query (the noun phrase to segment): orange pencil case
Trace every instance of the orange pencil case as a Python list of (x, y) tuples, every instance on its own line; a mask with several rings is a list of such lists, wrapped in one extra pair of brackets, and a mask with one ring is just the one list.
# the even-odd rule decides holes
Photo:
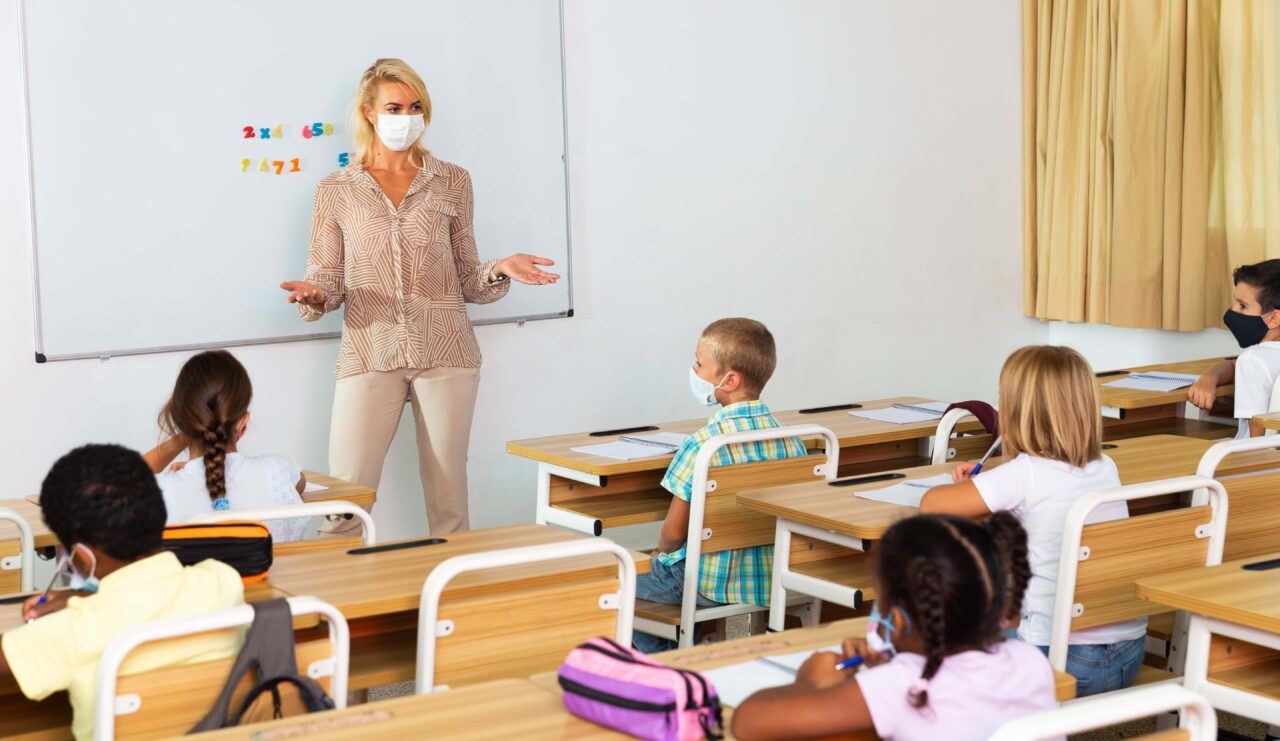
[(190, 566), (207, 559), (217, 560), (234, 567), (246, 583), (264, 580), (273, 562), (273, 546), (270, 530), (265, 524), (254, 521), (228, 521), (216, 523), (195, 523), (170, 525), (165, 528), (163, 536), (163, 548), (174, 553), (183, 565)]

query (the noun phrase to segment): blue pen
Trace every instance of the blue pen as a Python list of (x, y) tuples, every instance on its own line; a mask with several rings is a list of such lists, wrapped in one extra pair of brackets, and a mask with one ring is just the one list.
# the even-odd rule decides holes
[(69, 551), (62, 556), (55, 568), (53, 576), (46, 588), (37, 601), (34, 606), (38, 607), (46, 603), (50, 592), (66, 565), (69, 555)]
[(862, 656), (855, 656), (846, 659), (836, 664), (834, 668), (838, 671), (848, 670), (856, 667), (862, 664), (864, 660)]
[(969, 478), (972, 478), (980, 472), (983, 466), (998, 447), (999, 447), (1002, 439), (998, 436), (986, 453), (974, 469), (969, 473)]

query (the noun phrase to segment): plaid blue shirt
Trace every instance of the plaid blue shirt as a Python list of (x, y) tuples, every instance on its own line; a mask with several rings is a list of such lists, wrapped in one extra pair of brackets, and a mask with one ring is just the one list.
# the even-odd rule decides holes
[[(774, 546), (767, 545), (701, 555), (699, 592), (709, 599), (724, 604), (749, 604), (767, 606), (769, 602)], [(690, 502), (693, 484), (695, 461), (702, 444), (718, 434), (782, 427), (764, 403), (759, 400), (735, 403), (723, 408), (709, 419), (707, 425), (687, 438), (668, 467), (660, 484), (675, 496)], [(719, 449), (711, 461), (711, 467), (766, 461), (808, 454), (800, 438), (793, 437), (726, 446)], [(685, 560), (686, 550), (683, 546), (675, 552), (659, 555), (658, 559), (669, 566)]]

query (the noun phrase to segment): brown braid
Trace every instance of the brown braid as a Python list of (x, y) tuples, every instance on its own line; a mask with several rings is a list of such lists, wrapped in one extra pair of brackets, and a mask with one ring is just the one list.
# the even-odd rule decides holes
[(226, 496), (226, 457), (235, 426), (246, 416), (252, 396), (252, 386), (245, 368), (227, 351), (216, 350), (199, 353), (188, 360), (179, 373), (172, 396), (161, 412), (159, 421), (162, 429), (173, 435), (181, 435), (189, 445), (203, 448), (206, 484), (211, 500)]
[[(915, 628), (919, 633), (927, 658), (920, 678), (927, 681), (933, 678), (942, 665), (947, 653), (946, 608), (949, 598), (949, 580), (945, 578), (941, 566), (934, 560), (916, 559), (907, 571), (910, 592), (914, 602)], [(913, 708), (920, 708), (928, 705), (928, 689), (913, 689), (909, 694), (909, 700)]]
[(1012, 620), (1019, 617), (1026, 589), (1031, 577), (1028, 554), (1027, 533), (1015, 515), (1003, 509), (993, 514), (986, 523), (986, 527), (991, 533), (994, 541), (1001, 554), (1004, 567), (1010, 579), (1010, 588), (1005, 618)]

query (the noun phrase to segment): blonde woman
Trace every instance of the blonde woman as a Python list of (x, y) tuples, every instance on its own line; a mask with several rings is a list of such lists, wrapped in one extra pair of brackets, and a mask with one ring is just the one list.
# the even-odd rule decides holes
[[(1000, 429), (1005, 463), (971, 477), (974, 463), (957, 466), (952, 476), (957, 483), (933, 488), (922, 498), (920, 513), (983, 517), (1000, 510), (1010, 510), (1020, 519), (1027, 532), (1028, 561), (1031, 571), (1017, 632), (1019, 638), (1048, 652), (1063, 528), (1070, 507), (1085, 493), (1121, 485), (1115, 463), (1102, 452), (1100, 408), (1095, 377), (1087, 361), (1075, 349), (1055, 346), (1028, 346), (1015, 351), (1005, 362), (999, 378)], [(1141, 618), (1074, 631), (1070, 634), (1066, 671), (1077, 679), (1077, 695), (1086, 696), (1130, 686), (1143, 662), (1147, 620)], [(1128, 518), (1127, 504), (1118, 501), (1096, 509), (1091, 523)]]
[[(435, 158), (421, 142), (431, 117), (431, 103), (421, 77), (400, 59), (379, 59), (363, 73), (352, 109), (350, 128), (354, 144), (352, 164), (322, 179), (315, 194), (310, 250), (304, 279), (280, 284), (305, 321), (314, 321), (346, 304), (330, 433), (330, 466), (332, 475), (376, 488), (406, 399), (411, 400), (416, 426), (420, 473), (431, 534), (468, 530), (467, 450), (482, 357), (464, 304), (491, 303), (506, 295), (511, 279), (536, 286), (555, 283), (559, 276), (540, 269), (553, 261), (527, 254), (480, 262), (474, 237), (472, 185), (467, 170)], [(344, 530), (350, 523), (333, 525), (330, 530)]]

